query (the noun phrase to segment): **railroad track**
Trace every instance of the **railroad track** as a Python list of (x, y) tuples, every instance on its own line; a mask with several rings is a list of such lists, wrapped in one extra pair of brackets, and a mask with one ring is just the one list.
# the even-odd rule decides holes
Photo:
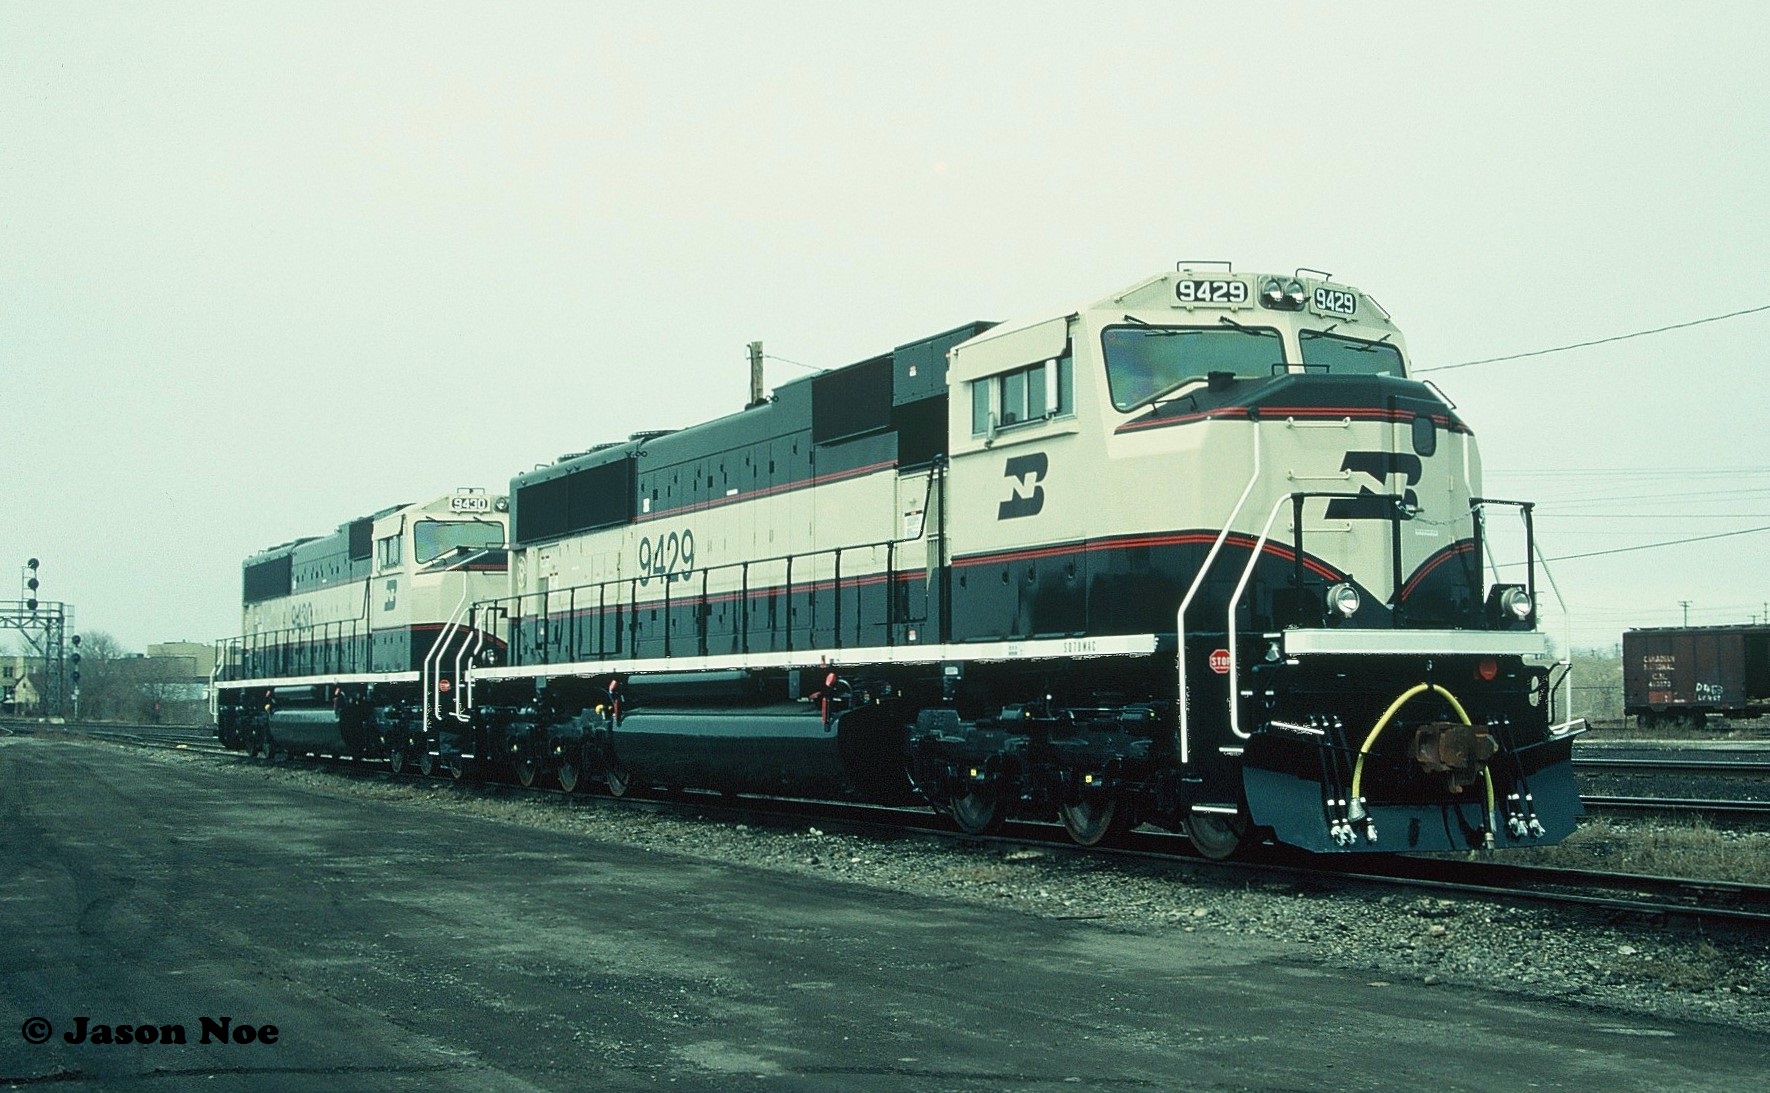
[(1, 727), (23, 735), (81, 737), (148, 747), (171, 748), (216, 753), (238, 754), (222, 747), (212, 731), (196, 727), (182, 726), (109, 724), (49, 724), (12, 722)]
[[(1081, 857), (1105, 857), (1245, 881), (1254, 879), (1317, 883), (1325, 877), (1351, 884), (1494, 900), (1567, 906), (1649, 921), (1690, 921), (1770, 930), (1770, 886), (1523, 865), (1497, 861), (1406, 855), (1312, 855), (1271, 847), (1247, 860), (1216, 862), (1196, 856), (1185, 837), (1148, 829), (1130, 832), (1114, 846), (1077, 847), (1057, 824), (1011, 822), (996, 836), (972, 836), (954, 830), (947, 819), (927, 808), (791, 799), (759, 798), (682, 791), (635, 797), (475, 781), (459, 783), (464, 790), (495, 796), (567, 798), (589, 807), (633, 808), (761, 826), (803, 826), (808, 823), (853, 834), (872, 835), (909, 831), (972, 846), (1000, 846), (1006, 853), (1022, 847)], [(53, 726), (47, 730), (134, 746), (168, 748), (245, 758), (242, 753), (224, 748), (203, 730), (156, 726)], [(1770, 803), (1693, 801), (1588, 797), (1595, 808), (1685, 809), (1724, 813), (1727, 806), (1740, 806), (1755, 818), (1770, 815)], [(414, 772), (395, 775), (378, 762), (320, 757), (323, 768), (349, 776), (416, 783), (438, 782)]]
[(1587, 758), (1575, 757), (1574, 762), (1575, 769), (1590, 772), (1652, 774), (1670, 773), (1724, 775), (1759, 775), (1770, 774), (1770, 760), (1752, 759), (1728, 760), (1627, 758)]
[[(1736, 924), (1760, 930), (1770, 929), (1770, 885), (1754, 884), (1527, 865), (1505, 862), (1401, 856), (1348, 863), (1343, 874), (1367, 880), (1391, 880), (1408, 886), (1476, 895), (1489, 894), (1499, 899), (1579, 906), (1658, 921), (1679, 920)], [(1326, 865), (1332, 869), (1344, 859), (1334, 859)]]
[(1735, 822), (1761, 821), (1770, 818), (1770, 801), (1594, 795), (1583, 795), (1580, 800), (1589, 812), (1604, 813), (1659, 814), (1691, 814)]

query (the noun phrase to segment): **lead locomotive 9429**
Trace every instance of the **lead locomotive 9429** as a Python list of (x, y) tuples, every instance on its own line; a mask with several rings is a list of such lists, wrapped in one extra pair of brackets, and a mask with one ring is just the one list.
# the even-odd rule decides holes
[[(1548, 844), (1570, 833), (1579, 814), (1566, 721), (1538, 622), (1530, 505), (1481, 497), (1475, 439), (1437, 388), (1410, 379), (1402, 335), (1371, 297), (1327, 278), (1179, 269), (1066, 313), (1014, 324), (973, 323), (785, 386), (718, 421), (601, 445), (513, 479), (505, 497), (471, 492), (385, 511), (247, 561), (244, 636), (224, 644), (217, 694), (221, 738), (263, 754), (311, 750), (578, 787), (659, 786), (809, 797), (922, 798), (974, 833), (1013, 817), (1056, 818), (1084, 845), (1141, 822), (1184, 832), (1211, 857), (1264, 838), (1317, 851), (1439, 850)], [(1522, 556), (1495, 559), (1497, 519)]]

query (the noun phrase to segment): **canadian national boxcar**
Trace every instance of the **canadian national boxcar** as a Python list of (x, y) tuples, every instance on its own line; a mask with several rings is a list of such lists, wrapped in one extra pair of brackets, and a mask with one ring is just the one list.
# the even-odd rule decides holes
[(1711, 716), (1754, 719), (1770, 711), (1770, 625), (1733, 625), (1729, 626), (1645, 628), (1625, 631), (1622, 642), (1626, 715), (1636, 716), (1644, 728), (1680, 722), (1701, 727)]

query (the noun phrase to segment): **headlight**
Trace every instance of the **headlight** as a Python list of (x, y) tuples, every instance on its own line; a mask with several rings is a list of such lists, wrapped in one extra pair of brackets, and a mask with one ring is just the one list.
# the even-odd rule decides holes
[(1302, 282), (1297, 279), (1282, 280), (1278, 278), (1268, 278), (1261, 285), (1259, 300), (1262, 306), (1276, 310), (1301, 310), (1308, 299)]
[(1328, 589), (1326, 595), (1326, 603), (1330, 612), (1337, 611), (1343, 616), (1349, 618), (1357, 612), (1360, 606), (1360, 597), (1356, 589), (1349, 583), (1342, 582), (1335, 584)]
[(1503, 584), (1491, 587), (1486, 601), (1485, 612), (1488, 627), (1499, 629), (1527, 629), (1535, 619), (1535, 604), (1525, 585)]

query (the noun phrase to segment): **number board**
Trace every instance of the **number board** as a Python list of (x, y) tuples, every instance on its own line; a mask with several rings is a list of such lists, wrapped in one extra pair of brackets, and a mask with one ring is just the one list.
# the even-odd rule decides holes
[(457, 513), (489, 513), (491, 509), (490, 499), (482, 495), (455, 495), (450, 498), (450, 511)]
[(1246, 282), (1236, 279), (1213, 278), (1209, 279), (1182, 279), (1175, 282), (1175, 302), (1180, 306), (1223, 305), (1247, 305), (1251, 300), (1251, 293)]
[(1348, 290), (1322, 286), (1314, 289), (1311, 302), (1317, 312), (1351, 317), (1356, 313), (1357, 293)]

